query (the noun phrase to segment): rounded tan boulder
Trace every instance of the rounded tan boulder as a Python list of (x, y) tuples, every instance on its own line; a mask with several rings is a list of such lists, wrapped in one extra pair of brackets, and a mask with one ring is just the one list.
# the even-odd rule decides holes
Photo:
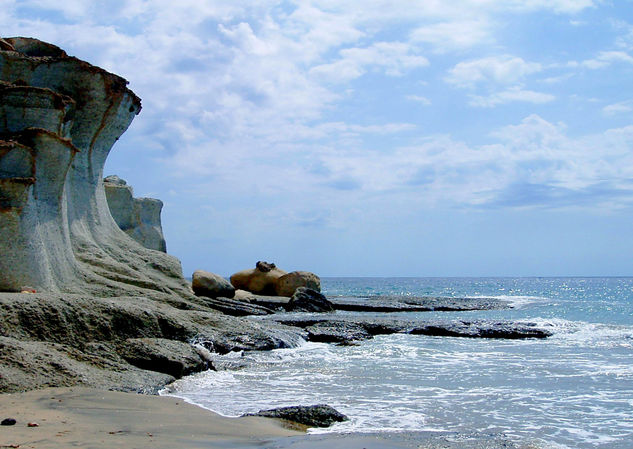
[(276, 285), (279, 278), (288, 273), (279, 269), (272, 263), (258, 262), (255, 268), (241, 271), (234, 274), (230, 277), (231, 284), (237, 289), (245, 290), (255, 294), (264, 295), (276, 295)]
[(276, 292), (278, 296), (292, 297), (296, 290), (300, 287), (305, 287), (320, 292), (320, 278), (313, 273), (305, 271), (293, 271), (278, 278), (276, 284)]

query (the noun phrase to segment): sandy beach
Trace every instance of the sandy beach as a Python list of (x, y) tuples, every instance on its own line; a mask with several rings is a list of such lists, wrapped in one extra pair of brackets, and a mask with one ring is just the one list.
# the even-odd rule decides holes
[[(286, 436), (302, 435), (301, 432), (284, 428), (278, 420), (252, 417), (242, 418), (226, 418), (175, 398), (78, 388), (52, 388), (21, 393), (0, 395), (1, 419), (12, 418), (18, 420), (14, 426), (0, 426), (0, 448), (35, 448), (39, 449), (79, 447), (84, 448), (233, 448), (267, 447), (267, 441)], [(30, 422), (38, 423), (38, 427), (27, 427)]]

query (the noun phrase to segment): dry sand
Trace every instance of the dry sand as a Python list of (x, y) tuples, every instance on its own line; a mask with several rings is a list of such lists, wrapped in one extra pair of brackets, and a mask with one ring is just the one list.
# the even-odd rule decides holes
[[(32, 448), (123, 448), (127, 449), (144, 448), (238, 448), (267, 447), (269, 442), (285, 436), (304, 435), (300, 432), (284, 428), (279, 421), (265, 418), (226, 418), (175, 398), (143, 395), (74, 387), (37, 390), (24, 393), (0, 395), (0, 419), (15, 418), (18, 424), (12, 426), (0, 426), (0, 448), (17, 447), (21, 449)], [(39, 427), (28, 427), (28, 422), (36, 422)]]

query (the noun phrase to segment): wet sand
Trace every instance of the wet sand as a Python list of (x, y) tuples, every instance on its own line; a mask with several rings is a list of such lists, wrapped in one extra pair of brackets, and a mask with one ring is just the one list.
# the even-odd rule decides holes
[[(0, 448), (14, 447), (43, 449), (80, 447), (85, 448), (242, 448), (267, 447), (271, 441), (285, 436), (304, 435), (304, 433), (284, 428), (279, 421), (265, 418), (227, 418), (175, 398), (144, 395), (74, 387), (37, 390), (24, 393), (0, 395), (0, 419), (15, 418), (18, 423), (12, 426), (0, 426)], [(39, 427), (28, 427), (28, 422), (36, 422)]]

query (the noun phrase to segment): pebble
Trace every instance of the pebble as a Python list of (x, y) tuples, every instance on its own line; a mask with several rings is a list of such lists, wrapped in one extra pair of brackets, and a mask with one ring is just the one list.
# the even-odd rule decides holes
[(30, 422), (26, 425), (29, 427), (39, 427), (39, 424), (35, 422)]
[(16, 424), (16, 419), (12, 418), (6, 418), (0, 422), (0, 425), (5, 426), (11, 426)]

